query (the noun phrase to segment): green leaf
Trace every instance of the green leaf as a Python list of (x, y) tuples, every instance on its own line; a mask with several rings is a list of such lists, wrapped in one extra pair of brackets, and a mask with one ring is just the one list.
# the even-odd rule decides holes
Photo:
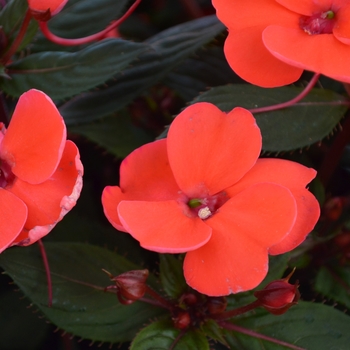
[[(45, 246), (49, 261), (52, 279), (53, 291), (53, 304), (50, 309), (47, 305), (47, 283), (41, 255), (37, 246), (10, 248), (0, 255), (0, 265), (21, 289), (27, 297), (31, 299), (40, 309), (51, 322), (68, 332), (83, 338), (106, 342), (119, 342), (131, 340), (143, 324), (153, 317), (160, 314), (161, 310), (140, 301), (128, 306), (120, 305), (115, 294), (104, 292), (104, 288), (112, 284), (108, 277), (101, 269), (105, 269), (115, 276), (123, 272), (141, 268), (122, 257), (105, 249), (87, 244), (75, 243), (46, 243)], [(148, 282), (155, 284), (154, 278), (150, 277)]]
[(95, 43), (80, 51), (75, 53), (63, 52), (46, 52), (33, 54), (15, 62), (8, 66), (8, 73), (12, 79), (0, 79), (1, 86), (9, 95), (17, 97), (26, 91), (32, 88), (36, 88), (41, 90), (48, 94), (52, 99), (60, 99), (72, 96), (101, 84), (118, 72), (122, 71), (134, 59), (145, 50), (144, 44), (139, 44), (119, 39), (107, 39), (100, 42)]
[(66, 38), (75, 38), (84, 37), (99, 32), (109, 25), (113, 20), (117, 20), (128, 7), (127, 6), (133, 3), (129, 0), (97, 0), (69, 0), (61, 12), (52, 19), (49, 24), (50, 30), (57, 35)]
[(222, 47), (209, 47), (201, 50), (191, 57), (186, 60), (178, 67), (174, 71), (170, 72), (164, 81), (164, 83), (179, 94), (185, 101), (189, 101), (195, 98), (200, 93), (207, 90), (210, 87), (228, 84), (239, 80), (238, 78), (229, 66), (223, 52)]
[(209, 344), (205, 336), (199, 330), (193, 330), (187, 331), (184, 335), (177, 339), (180, 333), (180, 330), (174, 328), (170, 322), (164, 321), (158, 321), (160, 322), (155, 322), (143, 329), (137, 334), (131, 345), (130, 350), (167, 350), (171, 349), (176, 350), (209, 350)]
[[(322, 139), (330, 134), (340, 121), (348, 107), (343, 105), (334, 105), (334, 103), (346, 101), (344, 97), (329, 90), (317, 89), (313, 89), (302, 102), (297, 104), (292, 107), (271, 112), (255, 114), (256, 121), (261, 130), (263, 138), (263, 150), (270, 152), (277, 152), (293, 150), (308, 146)], [(252, 85), (242, 84), (235, 84), (213, 88), (197, 97), (192, 103), (207, 101), (214, 104), (224, 111), (231, 111), (235, 106), (240, 106), (248, 109), (272, 105), (290, 100), (299, 94), (303, 89), (295, 87), (285, 87), (273, 89), (264, 89)]]
[[(28, 8), (28, 2), (25, 0), (12, 0), (7, 3), (0, 13), (0, 24), (6, 35), (9, 42), (7, 45), (8, 49), (11, 44), (16, 37), (21, 26), (26, 12)], [(18, 51), (22, 50), (27, 44), (31, 42), (36, 33), (38, 29), (38, 22), (32, 19), (26, 31), (26, 33), (20, 45), (17, 50)]]
[(217, 322), (211, 319), (207, 319), (203, 325), (201, 325), (201, 330), (206, 336), (227, 346), (228, 348), (228, 345), (224, 336), (225, 332), (223, 328), (219, 326)]
[(20, 27), (24, 17), (25, 13), (28, 8), (28, 4), (27, 0), (10, 0), (6, 5), (0, 12), (0, 21), (2, 28), (6, 34), (10, 34), (12, 32), (17, 31)]
[(223, 25), (217, 20), (216, 16), (208, 16), (185, 23), (179, 25), (166, 30), (145, 41), (149, 48), (149, 52), (143, 54), (133, 63), (131, 67), (125, 70), (120, 74), (115, 76), (115, 80), (107, 82), (106, 86), (101, 86), (98, 90), (89, 92), (78, 97), (64, 104), (60, 107), (60, 111), (64, 117), (67, 124), (87, 122), (98, 119), (121, 109), (131, 102), (132, 100), (150, 87), (157, 83), (162, 79), (185, 59), (209, 42), (224, 29)]
[(348, 308), (350, 308), (350, 266), (332, 266), (328, 267), (321, 267), (318, 272), (316, 278), (315, 284), (314, 286), (315, 290), (323, 295), (344, 305)]
[[(255, 314), (243, 319), (235, 320), (235, 325), (254, 331), (272, 338), (281, 341), (309, 350), (331, 349), (338, 350), (348, 350), (350, 342), (350, 336), (349, 331), (350, 317), (339, 311), (325, 305), (305, 302), (300, 302), (298, 305), (294, 306), (284, 314), (279, 316), (272, 315), (260, 310)], [(230, 335), (226, 337), (227, 341), (232, 349), (267, 350), (280, 350), (289, 348), (263, 339), (259, 339), (250, 335), (243, 334), (237, 331), (229, 331)]]
[(133, 125), (129, 117), (126, 113), (117, 113), (119, 114), (104, 119), (95, 123), (85, 124), (77, 126), (73, 126), (69, 128), (71, 132), (82, 135), (104, 148), (109, 152), (119, 157), (125, 157), (134, 150), (144, 144), (153, 141), (154, 139), (142, 129)]
[(184, 278), (183, 273), (183, 261), (176, 257), (172, 255), (168, 254), (160, 254), (160, 278), (163, 288), (167, 295), (175, 299), (179, 297), (188, 287)]

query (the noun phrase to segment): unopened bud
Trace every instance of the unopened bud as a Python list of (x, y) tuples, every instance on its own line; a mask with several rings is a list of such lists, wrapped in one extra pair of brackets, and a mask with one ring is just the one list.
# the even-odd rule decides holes
[(104, 270), (110, 277), (111, 280), (115, 282), (115, 287), (119, 301), (123, 304), (128, 305), (138, 300), (143, 297), (146, 292), (147, 288), (146, 281), (149, 275), (149, 271), (146, 269), (144, 270), (134, 270), (126, 272), (117, 276), (113, 276), (108, 272)]
[(227, 306), (227, 301), (226, 297), (210, 297), (209, 299), (208, 297), (207, 303), (206, 303), (209, 314), (213, 315), (215, 314), (219, 314), (225, 311)]
[(190, 314), (186, 311), (182, 311), (177, 314), (177, 315), (173, 317), (174, 327), (179, 329), (183, 329), (187, 328), (190, 324), (191, 323), (191, 319)]
[(280, 315), (286, 312), (291, 306), (296, 304), (300, 298), (300, 294), (298, 290), (298, 284), (293, 285), (288, 282), (291, 275), (284, 279), (274, 281), (268, 284), (263, 290), (254, 292), (254, 296), (260, 301), (262, 308), (263, 306), (266, 310), (275, 315)]

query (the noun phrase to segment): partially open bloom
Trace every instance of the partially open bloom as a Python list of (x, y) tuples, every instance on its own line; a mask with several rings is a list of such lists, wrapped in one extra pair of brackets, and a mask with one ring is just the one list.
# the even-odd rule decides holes
[(302, 242), (314, 226), (319, 216), (319, 206), (317, 200), (305, 187), (317, 174), (314, 170), (290, 161), (275, 159), (258, 159), (262, 144), (260, 131), (251, 113), (243, 108), (236, 108), (226, 114), (210, 103), (197, 103), (185, 109), (171, 124), (167, 138), (147, 144), (135, 150), (122, 162), (120, 170), (120, 187), (110, 186), (105, 188), (102, 197), (105, 214), (115, 228), (130, 233), (144, 248), (162, 253), (187, 253), (184, 262), (184, 273), (187, 283), (199, 292), (213, 296), (226, 295), (252, 289), (263, 280), (268, 270), (268, 254), (280, 254), (292, 250)]
[(275, 87), (292, 83), (298, 80), (304, 69), (325, 75), (344, 82), (350, 83), (350, 0), (344, 0), (231, 0), (212, 0), (213, 4), (217, 11), (217, 16), (228, 28), (229, 32), (224, 49), (226, 58), (232, 69), (241, 77), (250, 83), (264, 87)]
[(48, 233), (76, 203), (81, 191), (83, 168), (79, 158), (79, 151), (73, 142), (66, 140), (66, 128), (63, 120), (57, 109), (49, 97), (39, 90), (30, 90), (21, 96), (15, 109), (8, 130), (1, 122), (0, 127), (0, 252), (12, 245), (30, 245)]
[(50, 18), (60, 12), (65, 5), (68, 1), (69, 0), (27, 0), (28, 2), (29, 8), (33, 16), (38, 20), (42, 21), (46, 21), (50, 19)]

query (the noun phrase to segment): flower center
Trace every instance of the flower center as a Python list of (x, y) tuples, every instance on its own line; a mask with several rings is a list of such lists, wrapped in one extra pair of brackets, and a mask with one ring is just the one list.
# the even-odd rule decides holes
[(195, 198), (188, 200), (187, 204), (193, 214), (203, 220), (207, 219), (215, 213), (229, 198), (225, 192), (221, 192), (215, 195), (202, 198)]
[(312, 15), (313, 16), (302, 16), (299, 20), (299, 24), (300, 28), (310, 35), (323, 34), (330, 34), (333, 32), (333, 28), (335, 24), (335, 13), (331, 10), (324, 12)]

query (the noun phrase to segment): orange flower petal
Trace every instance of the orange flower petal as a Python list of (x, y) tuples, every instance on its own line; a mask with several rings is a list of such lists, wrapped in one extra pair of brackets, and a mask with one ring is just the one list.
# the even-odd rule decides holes
[(336, 24), (334, 28), (333, 29), (333, 33), (335, 37), (343, 43), (347, 45), (350, 45), (350, 20), (349, 22), (350, 14), (350, 1), (349, 1), (347, 6), (342, 6), (336, 13)]
[(0, 253), (8, 247), (16, 238), (21, 231), (24, 225), (27, 218), (27, 208), (23, 201), (11, 193), (1, 188), (0, 189), (0, 213), (1, 211), (0, 220)]
[(123, 200), (147, 200), (151, 201), (168, 200), (178, 197), (179, 188), (175, 180), (169, 165), (166, 147), (166, 139), (162, 139), (145, 145), (135, 150), (127, 157), (123, 161), (120, 168), (120, 187), (114, 186), (107, 186), (104, 190), (102, 196), (102, 202), (105, 214), (108, 219), (115, 228), (121, 231), (125, 231), (119, 219), (117, 208), (119, 203)]
[(193, 288), (204, 294), (216, 296), (239, 292), (251, 289), (258, 285), (266, 275), (268, 267), (267, 263), (268, 247), (280, 241), (286, 236), (294, 224), (296, 213), (296, 205), (293, 197), (289, 190), (281, 186), (269, 183), (263, 183), (252, 186), (233, 197), (226, 203), (210, 218), (206, 222), (213, 230), (212, 237), (208, 243), (202, 247), (187, 254), (184, 263), (184, 272), (187, 283)]
[(69, 0), (28, 0), (29, 8), (34, 11), (43, 12), (47, 12), (45, 11), (50, 10), (52, 16), (58, 13), (65, 5), (68, 1)]
[(317, 199), (304, 187), (317, 175), (315, 170), (294, 162), (280, 159), (259, 159), (254, 167), (236, 184), (226, 190), (227, 194), (231, 197), (255, 184), (263, 182), (269, 182), (278, 184), (287, 187), (291, 192), (296, 200), (297, 208), (297, 218), (292, 230), (282, 241), (270, 249), (269, 253), (274, 255), (283, 253), (292, 250), (304, 241), (307, 235), (311, 232), (318, 220), (320, 215), (320, 208)]
[(48, 179), (55, 171), (60, 160), (65, 145), (66, 135), (66, 130), (64, 122), (57, 109), (50, 98), (42, 92), (33, 89), (21, 95), (14, 112), (9, 126), (3, 140), (0, 151), (0, 158), (11, 164), (13, 173), (22, 180), (34, 184), (40, 183)]
[(304, 189), (295, 190), (291, 189), (292, 194), (296, 200), (297, 206), (297, 216), (296, 221), (290, 233), (280, 242), (273, 246), (269, 250), (269, 255), (276, 255), (288, 252), (292, 250), (301, 244), (305, 239), (308, 234), (312, 231), (318, 220), (320, 216), (320, 209), (319, 204), (316, 198), (308, 190)]
[(211, 236), (211, 228), (197, 217), (189, 217), (188, 210), (185, 204), (175, 201), (145, 202), (146, 201), (122, 201), (118, 207), (119, 217), (125, 229), (136, 239), (140, 242), (141, 246), (146, 249), (162, 253), (181, 253), (196, 249), (208, 242)]
[(291, 66), (274, 57), (265, 47), (262, 40), (262, 31), (266, 28), (262, 26), (255, 26), (236, 31), (230, 31), (224, 45), (224, 50), (225, 56), (230, 66), (234, 71), (238, 75), (243, 79), (255, 85), (263, 87), (277, 87), (293, 83), (299, 79), (303, 71), (302, 69)]
[(301, 30), (290, 29), (279, 26), (268, 26), (263, 33), (263, 41), (268, 50), (277, 58), (284, 62), (293, 66), (323, 74), (339, 81), (350, 82), (350, 47), (338, 41), (333, 34), (310, 35)]
[(73, 142), (67, 140), (62, 158), (55, 173), (46, 181), (38, 185), (33, 185), (25, 182), (18, 179), (9, 190), (18, 197), (21, 198), (28, 208), (28, 217), (23, 230), (14, 242), (14, 244), (25, 245), (31, 244), (50, 232), (57, 222), (61, 220), (67, 212), (73, 208), (81, 192), (83, 168), (79, 158), (79, 151)]
[[(310, 16), (316, 13), (329, 10), (333, 1), (334, 0), (320, 0), (316, 1), (308, 0), (275, 0), (275, 1), (283, 6), (288, 9), (298, 14), (306, 16)], [(277, 24), (273, 22), (275, 21), (270, 20), (270, 24)]]
[(265, 27), (271, 24), (295, 25), (297, 22), (296, 14), (289, 11), (284, 7), (280, 5), (274, 0), (247, 0), (243, 1), (237, 0), (212, 0), (213, 5), (216, 9), (218, 18), (231, 30), (235, 30), (240, 29), (257, 26)]
[(187, 284), (199, 292), (211, 296), (221, 296), (253, 289), (263, 280), (267, 273), (268, 269), (268, 258), (267, 249), (252, 240), (248, 237), (242, 236), (237, 239), (236, 235), (229, 235), (225, 229), (229, 229), (231, 233), (233, 229), (217, 221), (212, 224), (213, 230), (212, 237), (208, 243), (202, 247), (196, 250), (187, 253), (184, 262), (184, 274)]
[(286, 187), (289, 189), (302, 189), (314, 179), (316, 175), (316, 171), (312, 168), (308, 168), (298, 163), (281, 159), (263, 158), (258, 160), (252, 169), (238, 182), (233, 186), (225, 190), (230, 197), (234, 196), (243, 190), (255, 184), (263, 182), (269, 182), (278, 184)]
[(255, 163), (260, 153), (261, 147), (261, 135), (254, 118), (250, 112), (242, 108), (237, 108), (226, 114), (210, 103), (197, 103), (188, 107), (176, 117), (170, 127), (167, 140), (168, 158), (175, 178), (181, 190), (187, 195), (192, 198), (215, 194), (238, 181)]

